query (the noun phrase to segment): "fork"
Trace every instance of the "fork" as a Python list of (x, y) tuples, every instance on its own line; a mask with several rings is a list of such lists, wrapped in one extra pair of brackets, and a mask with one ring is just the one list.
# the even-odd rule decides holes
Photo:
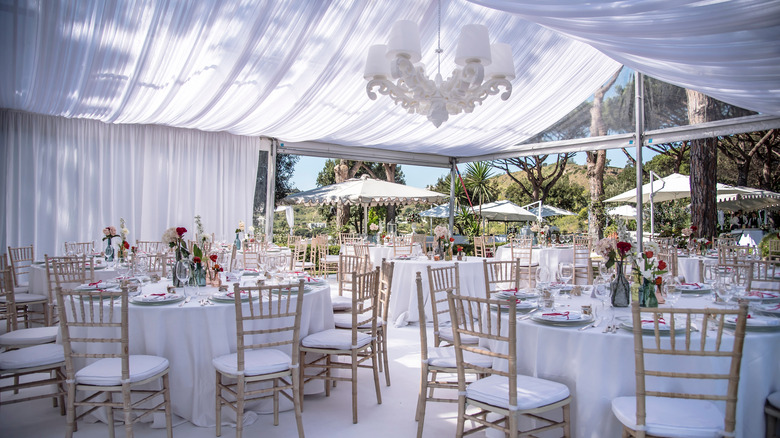
[(192, 298), (188, 296), (188, 297), (184, 298), (186, 299), (181, 303), (180, 303), (178, 307), (182, 307), (185, 304), (189, 303), (191, 299)]
[(590, 324), (578, 329), (579, 331), (583, 331), (590, 328), (594, 328), (596, 327), (602, 322), (603, 318), (598, 318), (596, 321), (591, 324)]

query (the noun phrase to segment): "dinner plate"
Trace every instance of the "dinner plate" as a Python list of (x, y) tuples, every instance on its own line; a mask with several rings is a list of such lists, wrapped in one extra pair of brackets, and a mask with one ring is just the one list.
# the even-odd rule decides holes
[(780, 317), (780, 304), (774, 303), (770, 304), (763, 304), (755, 305), (755, 310), (760, 313), (766, 315), (774, 316), (776, 317)]
[[(648, 335), (655, 335), (654, 323), (652, 317), (647, 315), (642, 315), (642, 333)], [(619, 328), (633, 332), (633, 319), (630, 317), (616, 317), (616, 320), (620, 321)], [(675, 321), (675, 334), (685, 334), (685, 320), (678, 317)], [(671, 325), (666, 323), (665, 320), (659, 320), (659, 325), (658, 329), (660, 334), (669, 334), (671, 330)]]
[(752, 302), (771, 303), (780, 301), (780, 292), (768, 291), (749, 291), (744, 294), (740, 299)]
[[(210, 299), (213, 301), (218, 302), (234, 303), (234, 292), (221, 291), (213, 294)], [(241, 292), (241, 301), (247, 301), (249, 298), (249, 294), (246, 292)], [(258, 297), (257, 293), (253, 294), (253, 299), (257, 299)]]
[[(285, 294), (289, 291), (291, 287), (295, 287), (294, 286), (288, 285), (282, 285), (281, 289), (271, 289), (272, 294), (273, 293), (285, 293)], [(310, 292), (314, 289), (312, 287), (308, 285), (304, 285), (304, 287), (303, 292), (306, 293)]]
[(159, 305), (166, 305), (176, 303), (184, 300), (186, 296), (177, 294), (163, 293), (165, 294), (158, 294), (138, 295), (129, 299), (130, 303), (138, 305), (154, 306)]
[(593, 315), (584, 315), (580, 312), (576, 311), (566, 311), (562, 312), (546, 312), (537, 314), (531, 317), (531, 320), (538, 323), (547, 325), (564, 327), (586, 325), (584, 324), (592, 323), (595, 319)]
[(91, 283), (82, 284), (76, 287), (75, 290), (80, 291), (88, 291), (102, 289), (116, 288), (119, 284), (117, 282), (108, 280), (99, 280), (99, 281)]
[[(80, 295), (80, 300), (93, 301), (100, 301), (101, 295), (97, 290), (93, 290), (88, 294)], [(106, 292), (110, 292), (112, 293), (121, 292), (121, 289), (117, 288), (109, 288), (103, 290)], [(114, 296), (110, 299), (115, 299), (119, 298), (118, 296)], [(103, 299), (108, 299), (108, 296), (102, 296)]]
[[(537, 308), (538, 306), (537, 302), (526, 301), (522, 301), (518, 300), (516, 307), (516, 312), (521, 313), (526, 313)], [(509, 308), (508, 306), (500, 306), (501, 312), (504, 313), (508, 312)], [(499, 307), (491, 303), (490, 308), (491, 311), (497, 311)]]
[(534, 292), (530, 292), (524, 289), (520, 289), (522, 290), (516, 292), (513, 290), (504, 290), (496, 292), (492, 294), (492, 298), (497, 299), (506, 299), (506, 300), (514, 298), (519, 300), (523, 300), (532, 299), (538, 298), (538, 293)]
[[(780, 330), (780, 318), (761, 316), (754, 314), (749, 314), (746, 325), (746, 330), (749, 331), (763, 332), (768, 331), (776, 331)], [(737, 318), (735, 315), (730, 317), (726, 317), (724, 321), (724, 326), (728, 328), (734, 329), (736, 328)]]

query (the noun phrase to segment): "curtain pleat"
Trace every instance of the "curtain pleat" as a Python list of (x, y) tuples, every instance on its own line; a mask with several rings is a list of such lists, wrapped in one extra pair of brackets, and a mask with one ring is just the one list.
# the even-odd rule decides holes
[(0, 247), (34, 244), (37, 255), (62, 254), (64, 241), (95, 241), (99, 248), (103, 228), (110, 225), (118, 227), (120, 216), (126, 220), (130, 243), (139, 240), (159, 240), (166, 228), (181, 225), (189, 229), (188, 238), (195, 238), (194, 215), (200, 215), (206, 232), (229, 241), (239, 219), (251, 224), (260, 139), (223, 133), (214, 133), (160, 126), (107, 124), (96, 121), (37, 115), (13, 111), (0, 110), (0, 167), (4, 176), (0, 179), (0, 204), (4, 213), (0, 219)]

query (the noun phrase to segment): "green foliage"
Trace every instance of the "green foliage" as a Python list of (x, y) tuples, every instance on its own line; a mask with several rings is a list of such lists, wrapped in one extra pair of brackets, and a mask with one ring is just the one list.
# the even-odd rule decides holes
[(293, 175), (295, 166), (301, 158), (297, 155), (279, 154), (277, 156), (275, 182), (275, 200), (278, 201), (296, 191), (296, 188), (292, 184), (291, 179)]
[[(575, 212), (580, 210), (588, 205), (587, 190), (581, 186), (571, 182), (568, 175), (564, 174), (550, 190), (544, 204), (553, 206)], [(528, 205), (527, 204), (518, 204), (520, 205)]]
[(774, 240), (778, 240), (780, 237), (778, 233), (768, 233), (764, 235), (758, 246), (760, 253), (761, 257), (765, 259), (769, 257), (769, 241)]
[(470, 209), (463, 207), (458, 213), (455, 218), (455, 227), (459, 230), (459, 234), (465, 235), (470, 238), (480, 234), (480, 220), (479, 216), (471, 214)]

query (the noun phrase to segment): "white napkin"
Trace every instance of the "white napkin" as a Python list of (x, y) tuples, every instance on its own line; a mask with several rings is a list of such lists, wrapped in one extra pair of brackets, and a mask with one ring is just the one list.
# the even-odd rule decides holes
[(780, 298), (780, 293), (776, 292), (760, 291), (750, 291), (745, 293), (744, 299), (749, 300), (775, 299)]
[[(749, 326), (759, 327), (780, 326), (780, 319), (776, 318), (767, 317), (763, 317), (749, 314), (746, 325)], [(730, 324), (737, 324), (737, 317), (728, 317), (724, 320)]]
[(105, 289), (117, 287), (119, 283), (112, 281), (101, 280), (91, 283), (87, 283), (79, 285), (75, 289), (80, 291), (89, 290)]
[(569, 311), (564, 311), (562, 312), (557, 312), (543, 313), (541, 316), (542, 319), (550, 321), (569, 321), (578, 320), (582, 318), (581, 312)]
[(156, 294), (140, 295), (135, 297), (134, 300), (141, 302), (158, 302), (169, 301), (177, 299), (179, 296), (175, 294), (165, 293)]

